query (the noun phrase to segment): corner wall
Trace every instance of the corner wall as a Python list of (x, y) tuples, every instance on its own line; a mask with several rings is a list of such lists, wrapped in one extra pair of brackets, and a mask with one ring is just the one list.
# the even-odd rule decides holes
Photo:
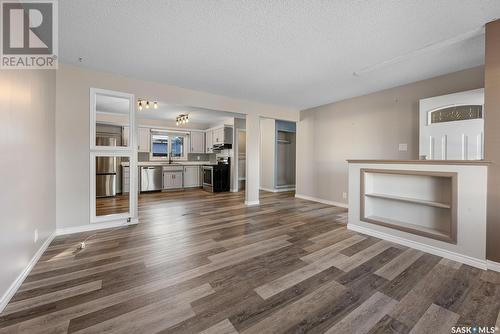
[[(304, 196), (330, 202), (347, 204), (347, 200), (341, 194), (348, 191), (348, 167), (346, 159), (418, 159), (419, 135), (419, 100), (425, 98), (484, 87), (484, 67), (474, 68), (358, 97), (302, 111), (300, 115), (297, 131), (297, 196)], [(398, 148), (399, 143), (408, 144), (408, 151), (399, 153)]]
[(274, 119), (262, 118), (260, 120), (260, 189), (267, 191), (274, 191), (275, 187), (275, 164), (276, 154), (275, 150), (276, 142), (275, 131), (276, 133), (275, 126), (276, 121)]
[[(29, 266), (35, 264), (31, 261), (43, 246), (46, 241), (50, 241), (56, 228), (55, 219), (55, 85), (56, 73), (52, 70), (5, 70), (0, 72), (0, 140), (2, 151), (2, 158), (0, 162), (0, 182), (2, 189), (0, 193), (0, 210), (2, 214), (2, 221), (0, 225), (0, 312), (24, 277)], [(35, 229), (38, 233), (38, 239), (35, 243)]]
[(485, 159), (492, 162), (488, 169), (488, 190), (487, 213), (487, 259), (493, 261), (500, 263), (500, 245), (498, 238), (500, 235), (500, 173), (500, 133), (499, 129), (500, 121), (500, 20), (486, 24), (486, 45), (485, 70)]

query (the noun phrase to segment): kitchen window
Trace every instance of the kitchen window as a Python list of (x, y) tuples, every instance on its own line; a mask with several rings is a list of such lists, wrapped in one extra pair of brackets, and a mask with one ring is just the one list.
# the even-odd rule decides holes
[(170, 158), (173, 160), (185, 160), (187, 157), (185, 147), (187, 136), (187, 134), (181, 133), (170, 133), (167, 131), (152, 131), (151, 136), (151, 151), (150, 160), (167, 160)]

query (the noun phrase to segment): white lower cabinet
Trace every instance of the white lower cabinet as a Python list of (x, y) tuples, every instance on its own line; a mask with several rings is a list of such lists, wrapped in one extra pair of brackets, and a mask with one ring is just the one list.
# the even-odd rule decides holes
[(201, 187), (200, 168), (199, 166), (185, 166), (184, 169), (184, 186), (185, 188), (196, 187)]
[(163, 189), (182, 189), (183, 187), (183, 172), (181, 171), (164, 171), (163, 174)]

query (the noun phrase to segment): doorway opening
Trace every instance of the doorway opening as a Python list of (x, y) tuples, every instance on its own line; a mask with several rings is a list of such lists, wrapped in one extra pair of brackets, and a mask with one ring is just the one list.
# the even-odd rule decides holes
[(296, 165), (296, 124), (292, 122), (265, 118), (261, 118), (260, 123), (260, 190), (266, 192), (295, 192)]

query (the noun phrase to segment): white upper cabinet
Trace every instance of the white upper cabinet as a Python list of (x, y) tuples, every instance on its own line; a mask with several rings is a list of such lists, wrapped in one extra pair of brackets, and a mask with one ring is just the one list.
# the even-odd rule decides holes
[(224, 142), (224, 127), (220, 127), (222, 128), (218, 128), (213, 131), (213, 144), (223, 144)]
[(209, 130), (205, 132), (205, 144), (206, 148), (205, 153), (213, 153), (213, 131), (211, 130)]
[(204, 132), (198, 131), (192, 131), (190, 140), (191, 142), (191, 147), (190, 152), (193, 153), (205, 153), (205, 136)]
[[(138, 130), (138, 152), (145, 152), (149, 153), (150, 151), (151, 141), (150, 132), (150, 128), (146, 128), (140, 127)], [(123, 143), (124, 146), (128, 146), (129, 142), (129, 127), (123, 127), (122, 137)]]
[(138, 130), (138, 151), (141, 152), (150, 152), (151, 141), (150, 132), (150, 128), (144, 128), (140, 127)]
[(222, 126), (224, 127), (220, 127), (213, 130), (213, 145), (232, 144), (233, 138), (233, 128), (229, 126)]

